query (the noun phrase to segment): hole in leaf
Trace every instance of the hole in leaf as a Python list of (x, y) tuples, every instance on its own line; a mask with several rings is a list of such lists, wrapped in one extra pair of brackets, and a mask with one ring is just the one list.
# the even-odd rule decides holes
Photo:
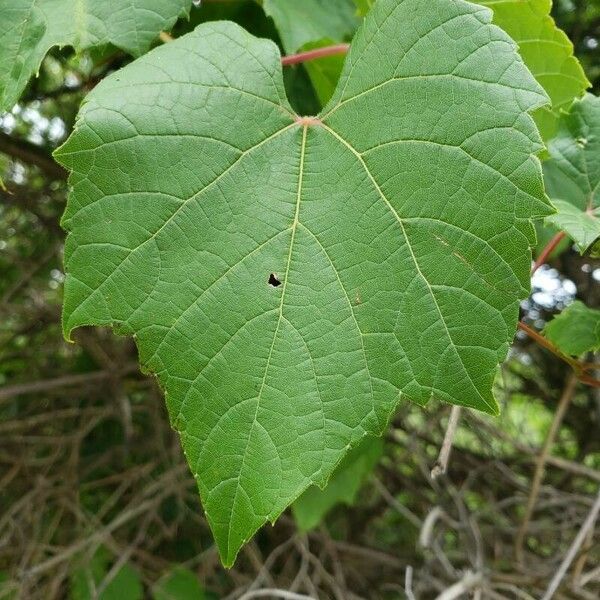
[(277, 287), (281, 285), (281, 283), (282, 283), (274, 273), (271, 273), (268, 280), (268, 284), (274, 287)]

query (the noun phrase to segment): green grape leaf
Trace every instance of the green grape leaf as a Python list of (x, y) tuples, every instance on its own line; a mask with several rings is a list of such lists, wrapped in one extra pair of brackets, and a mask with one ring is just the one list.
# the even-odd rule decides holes
[(152, 592), (153, 600), (204, 600), (205, 596), (204, 591), (197, 577), (193, 572), (186, 568), (178, 566), (174, 568), (162, 577), (154, 586)]
[(280, 35), (283, 46), (287, 53), (293, 53), (309, 42), (315, 42), (325, 38), (329, 38), (338, 42), (344, 41), (352, 36), (359, 23), (352, 0), (304, 0), (300, 1), (280, 0), (263, 0), (263, 7), (266, 14), (272, 18)]
[(355, 503), (358, 492), (383, 454), (383, 440), (379, 438), (367, 437), (361, 444), (350, 451), (336, 470), (325, 488), (322, 490), (315, 486), (309, 487), (292, 506), (293, 515), (300, 530), (308, 531), (319, 525), (327, 514), (336, 506), (341, 503), (351, 506)]
[(581, 100), (575, 101), (569, 113), (561, 115), (557, 135), (550, 142), (548, 148), (550, 158), (544, 162), (544, 176), (547, 192), (558, 210), (557, 214), (549, 217), (547, 221), (565, 231), (575, 242), (582, 253), (586, 252), (600, 237), (600, 223), (597, 218), (600, 208), (600, 98), (588, 94)]
[(87, 96), (71, 138), (54, 154), (71, 171), (71, 191), (62, 224), (67, 229), (63, 326), (66, 337), (79, 325), (105, 325), (136, 338), (144, 371), (155, 373), (164, 389), (172, 424), (178, 431), (224, 563), (231, 566), (240, 548), (264, 522), (273, 520), (310, 485), (324, 486), (343, 455), (366, 435), (380, 435), (401, 398), (424, 404), (432, 397), (496, 414), (499, 410), (491, 390), (498, 363), (504, 359), (515, 332), (520, 300), (529, 294), (531, 250), (536, 234), (530, 219), (551, 214), (536, 153), (544, 147), (529, 112), (547, 101), (546, 95), (527, 70), (508, 35), (491, 24), (490, 10), (457, 0), (378, 0), (354, 38), (335, 95), (317, 118), (293, 115), (285, 95), (277, 45), (254, 37), (230, 22), (211, 23), (156, 49), (104, 80)]
[(354, 0), (357, 10), (358, 15), (363, 17), (367, 14), (374, 4), (376, 0)]
[(524, 62), (551, 98), (551, 106), (540, 108), (534, 116), (544, 139), (549, 140), (555, 133), (560, 112), (569, 108), (574, 99), (581, 97), (590, 84), (578, 59), (574, 56), (573, 45), (565, 33), (557, 27), (551, 15), (552, 0), (476, 0), (480, 4), (492, 8), (494, 12), (494, 23), (501, 27), (517, 42)]
[(575, 301), (547, 324), (544, 330), (544, 335), (565, 354), (576, 356), (581, 356), (587, 352), (600, 350), (600, 310), (591, 309), (579, 301)]
[(170, 29), (178, 18), (188, 15), (192, 0), (131, 0), (118, 7), (109, 0), (95, 0), (89, 3), (82, 0), (12, 0), (0, 9), (0, 113), (11, 108), (18, 100), (28, 81), (38, 70), (43, 58), (52, 47), (69, 45), (81, 50), (110, 43), (135, 56), (145, 53), (161, 31)]
[[(341, 74), (345, 59), (343, 55), (337, 54), (320, 58), (306, 62), (304, 66), (306, 68), (316, 94), (322, 106), (326, 105), (333, 95)], [(303, 46), (299, 51), (307, 51), (332, 45), (336, 42), (328, 38), (315, 42), (311, 42)]]

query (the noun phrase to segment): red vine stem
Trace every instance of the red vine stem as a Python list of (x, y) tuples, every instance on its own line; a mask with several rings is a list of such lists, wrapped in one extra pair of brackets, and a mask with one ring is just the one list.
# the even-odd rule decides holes
[(579, 362), (565, 355), (550, 341), (521, 320), (517, 326), (539, 345), (543, 347), (571, 366), (576, 371), (579, 367)]
[(564, 354), (549, 340), (522, 321), (517, 326), (528, 335), (532, 340), (552, 353), (571, 367), (581, 383), (594, 387), (600, 388), (600, 380), (595, 379), (587, 374), (587, 371), (598, 368), (598, 365), (582, 363)]
[(533, 266), (532, 271), (532, 275), (544, 264), (545, 264), (549, 257), (556, 248), (565, 237), (567, 237), (565, 233), (561, 231), (554, 236), (553, 237), (544, 248), (539, 255)]
[[(284, 66), (288, 66), (305, 62), (329, 56), (346, 54), (350, 48), (350, 44), (345, 43), (343, 44), (337, 44), (285, 56), (281, 57), (281, 64)], [(159, 35), (160, 40), (164, 43), (168, 43), (174, 39), (168, 32), (162, 31)]]
[(334, 55), (345, 54), (348, 52), (349, 44), (337, 44), (303, 52), (282, 57), (280, 62), (284, 66), (288, 66), (320, 58)]

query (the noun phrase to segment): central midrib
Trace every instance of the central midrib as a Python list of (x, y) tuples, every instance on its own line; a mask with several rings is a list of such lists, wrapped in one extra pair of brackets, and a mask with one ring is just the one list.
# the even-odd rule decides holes
[(266, 382), (272, 356), (282, 320), (285, 318), (283, 313), (285, 297), (287, 288), (296, 232), (299, 222), (300, 203), (301, 203), (304, 168), (308, 123), (299, 121), (302, 125), (303, 130), (300, 154), (300, 158), (297, 193), (294, 217), (291, 228), (291, 236), (282, 289), (277, 323), (268, 355), (260, 388), (258, 393), (255, 411), (242, 458), (242, 461), (237, 478), (237, 484), (231, 510), (231, 518), (229, 519), (228, 540), (228, 553), (231, 553), (231, 530), (241, 482), (240, 481), (248, 449), (249, 444), (257, 422), (261, 399)]

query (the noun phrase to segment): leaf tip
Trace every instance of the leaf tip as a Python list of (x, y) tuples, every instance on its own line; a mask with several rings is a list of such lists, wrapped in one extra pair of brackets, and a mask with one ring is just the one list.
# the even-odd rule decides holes
[(488, 408), (484, 410), (484, 412), (494, 417), (499, 417), (501, 413), (500, 407), (496, 399), (494, 397), (492, 405), (488, 405)]

